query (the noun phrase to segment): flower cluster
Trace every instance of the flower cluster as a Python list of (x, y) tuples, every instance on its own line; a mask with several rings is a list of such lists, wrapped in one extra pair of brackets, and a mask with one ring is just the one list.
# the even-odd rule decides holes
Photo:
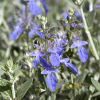
[[(57, 83), (56, 85), (57, 81), (56, 76), (52, 73), (60, 73), (60, 71), (54, 67), (58, 67), (60, 66), (60, 62), (61, 63), (67, 67), (69, 67), (71, 70), (79, 75), (78, 71), (77, 70), (73, 65), (74, 64), (69, 63), (69, 60), (71, 59), (67, 58), (63, 58), (62, 55), (64, 46), (67, 44), (66, 36), (64, 32), (62, 33), (64, 34), (58, 33), (57, 32), (57, 37), (53, 39), (55, 40), (50, 43), (50, 41), (48, 42), (48, 46), (47, 50), (45, 47), (44, 50), (45, 48), (47, 52), (46, 54), (43, 50), (43, 45), (39, 46), (40, 45), (36, 45), (37, 50), (34, 51), (29, 53), (29, 56), (35, 56), (35, 57), (32, 62), (34, 68), (36, 68), (37, 64), (39, 63), (43, 66), (44, 70), (40, 73), (43, 74), (48, 74), (46, 78), (46, 83), (51, 90), (54, 91), (57, 85)], [(49, 59), (48, 58), (50, 59), (46, 61), (46, 59), (45, 58)], [(44, 59), (42, 56), (46, 56), (45, 57)]]
[[(65, 24), (66, 26), (70, 25), (71, 30), (78, 28), (77, 29), (79, 30), (83, 28), (83, 24), (79, 22), (76, 22), (76, 19), (73, 17), (72, 16), (70, 22), (66, 19), (70, 19), (70, 17), (69, 12), (64, 12), (61, 14), (63, 17), (64, 22), (65, 20)], [(81, 18), (81, 15), (75, 10), (73, 14), (78, 18)], [(67, 20), (67, 21), (66, 22), (66, 20)], [(69, 23), (70, 23), (70, 24), (69, 25)]]

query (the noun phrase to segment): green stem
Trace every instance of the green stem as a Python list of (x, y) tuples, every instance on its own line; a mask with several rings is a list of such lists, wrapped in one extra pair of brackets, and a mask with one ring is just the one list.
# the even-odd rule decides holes
[(99, 61), (99, 56), (98, 55), (94, 44), (89, 30), (87, 24), (84, 14), (82, 6), (80, 6), (80, 9), (83, 21), (85, 28), (84, 26), (85, 30), (85, 31), (87, 35), (89, 40), (94, 53), (97, 61), (98, 59)]
[[(11, 87), (12, 92), (12, 96), (13, 100), (14, 100), (16, 96), (15, 95), (15, 90), (14, 86), (15, 80), (14, 81), (13, 79), (13, 76), (9, 73), (10, 80), (12, 80), (13, 80), (12, 84)], [(11, 98), (11, 100), (12, 100), (12, 99)]]
[(15, 98), (15, 91), (14, 86), (14, 82), (13, 80), (12, 87), (12, 94), (14, 100)]
[[(26, 27), (27, 25), (27, 5), (25, 5), (25, 15)], [(27, 46), (28, 44), (28, 37), (27, 28), (26, 30), (26, 36)], [(29, 50), (29, 45), (28, 47), (28, 52)]]
[[(72, 91), (73, 95), (73, 99), (71, 100), (75, 100), (75, 90), (74, 87)], [(75, 84), (73, 82), (73, 76), (74, 75), (70, 74), (71, 78), (71, 83)]]
[(90, 4), (89, 5), (89, 11), (92, 11), (93, 9), (93, 0), (89, 0)]

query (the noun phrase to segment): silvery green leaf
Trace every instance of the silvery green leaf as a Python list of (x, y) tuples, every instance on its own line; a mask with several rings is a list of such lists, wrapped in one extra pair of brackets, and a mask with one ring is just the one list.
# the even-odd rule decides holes
[(57, 89), (58, 89), (65, 83), (67, 83), (66, 79), (65, 79), (61, 80), (61, 81), (57, 83)]
[(75, 82), (78, 83), (83, 83), (87, 74), (88, 74), (88, 70), (84, 70), (82, 73), (81, 75), (80, 73), (80, 75), (76, 77)]
[(32, 85), (32, 81), (34, 80), (31, 79), (22, 84), (21, 85), (16, 94), (16, 97), (19, 99), (17, 100), (22, 100), (22, 99), (31, 86)]
[(92, 10), (94, 11), (89, 12), (87, 16), (86, 17), (86, 21), (89, 28), (90, 30), (92, 28), (93, 24), (93, 19), (95, 19), (96, 14), (96, 10)]
[(10, 98), (12, 98), (12, 94), (10, 85), (8, 83), (10, 82), (4, 79), (0, 79), (0, 92), (5, 99)]
[[(99, 55), (100, 47), (96, 38), (92, 37), (95, 47)], [(95, 55), (91, 46), (91, 44), (89, 44), (89, 48), (94, 57), (95, 57)]]
[(91, 78), (91, 80), (93, 84), (100, 93), (100, 83), (97, 81), (93, 79), (95, 78)]
[(41, 74), (41, 69), (39, 67), (38, 72), (38, 79), (41, 85), (44, 87), (46, 86), (45, 80), (43, 74)]
[(100, 95), (100, 92), (97, 92), (93, 94), (92, 97), (95, 97)]

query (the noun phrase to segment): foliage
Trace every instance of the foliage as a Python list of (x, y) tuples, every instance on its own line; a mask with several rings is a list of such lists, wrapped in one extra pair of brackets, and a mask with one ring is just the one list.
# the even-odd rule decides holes
[[(0, 100), (99, 100), (100, 98), (100, 59), (99, 61), (100, 55), (100, 25), (99, 21), (100, 19), (100, 4), (99, 6), (100, 1), (92, 0), (76, 0), (17, 0), (0, 0)], [(83, 9), (83, 15), (82, 13)], [(89, 34), (90, 32), (90, 38)], [(81, 9), (82, 6), (82, 10)]]

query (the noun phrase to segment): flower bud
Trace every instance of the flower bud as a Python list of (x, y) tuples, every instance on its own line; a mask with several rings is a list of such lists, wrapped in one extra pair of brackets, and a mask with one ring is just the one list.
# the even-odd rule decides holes
[(74, 10), (70, 7), (68, 10), (69, 17), (70, 15), (71, 17), (74, 13)]
[(83, 24), (82, 23), (78, 23), (77, 28), (78, 30), (79, 28), (79, 30), (83, 28)]
[(47, 33), (46, 36), (46, 38), (51, 38), (51, 34)]
[(78, 26), (77, 25), (76, 23), (71, 23), (71, 24), (70, 28), (73, 29), (74, 29)]
[(75, 18), (71, 18), (71, 22), (75, 22)]
[(43, 32), (42, 28), (38, 28), (38, 32)]

